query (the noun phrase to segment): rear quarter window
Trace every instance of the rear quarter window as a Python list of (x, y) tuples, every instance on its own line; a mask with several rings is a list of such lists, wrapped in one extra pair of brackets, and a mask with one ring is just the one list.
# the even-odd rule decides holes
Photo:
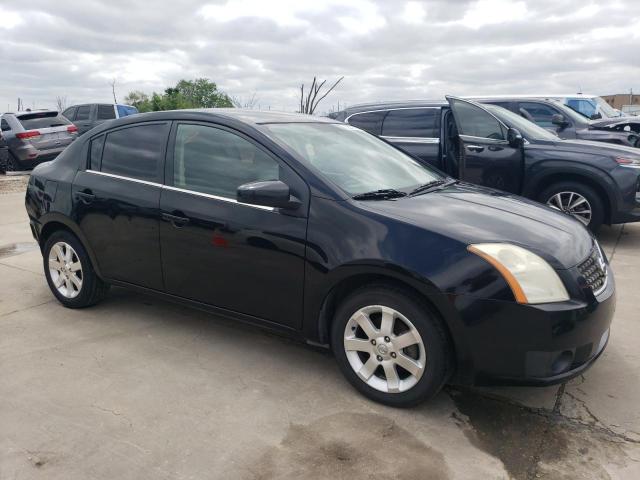
[(63, 116), (55, 112), (39, 112), (35, 113), (31, 113), (17, 117), (19, 122), (25, 130), (29, 130), (49, 128), (63, 126), (71, 124), (71, 122)]
[(162, 172), (164, 161), (164, 155), (169, 129), (169, 123), (160, 123), (158, 124), (142, 124), (114, 131), (107, 133), (102, 153), (101, 171), (130, 178), (153, 182), (160, 182), (163, 177)]
[(387, 112), (385, 111), (378, 111), (374, 112), (366, 112), (353, 114), (348, 119), (349, 124), (366, 131), (375, 135), (380, 135), (381, 133), (383, 120)]
[(405, 109), (390, 110), (384, 119), (382, 130), (382, 136), (399, 137), (412, 137), (435, 138), (439, 137), (440, 121), (440, 108), (409, 108)]
[(92, 170), (96, 171), (100, 171), (103, 148), (104, 147), (105, 135), (101, 135), (96, 137), (91, 140), (89, 167)]

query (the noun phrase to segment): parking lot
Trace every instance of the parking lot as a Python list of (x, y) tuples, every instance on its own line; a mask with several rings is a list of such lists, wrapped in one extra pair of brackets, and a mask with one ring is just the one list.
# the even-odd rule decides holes
[(508, 388), (460, 389), (449, 386), (434, 400), (415, 409), (399, 410), (372, 403), (357, 393), (341, 375), (331, 355), (296, 342), (148, 296), (113, 287), (106, 301), (86, 310), (66, 310), (52, 297), (43, 275), (41, 255), (32, 238), (23, 204), (25, 177), (0, 177), (0, 475), (0, 479), (143, 479), (223, 478), (227, 479), (312, 478), (484, 479), (575, 478), (640, 479), (640, 365), (637, 299), (640, 280), (640, 224), (602, 228), (599, 237), (611, 261), (617, 282), (618, 304), (608, 349), (590, 371), (566, 384), (548, 388)]

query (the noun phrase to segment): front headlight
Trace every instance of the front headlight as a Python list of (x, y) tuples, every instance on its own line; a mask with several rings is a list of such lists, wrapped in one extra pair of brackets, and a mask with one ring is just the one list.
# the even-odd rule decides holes
[(564, 301), (569, 300), (569, 296), (564, 285), (552, 267), (543, 259), (537, 255), (521, 247), (503, 243), (486, 243), (467, 246), (469, 251), (483, 258), (499, 271), (511, 289), (517, 302), (521, 304), (535, 304)]

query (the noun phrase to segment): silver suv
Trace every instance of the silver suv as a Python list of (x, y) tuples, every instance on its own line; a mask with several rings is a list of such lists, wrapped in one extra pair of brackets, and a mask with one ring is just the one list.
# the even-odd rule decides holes
[(3, 114), (0, 118), (0, 130), (9, 150), (6, 160), (0, 164), (0, 172), (30, 169), (40, 163), (53, 159), (78, 137), (77, 127), (56, 111), (48, 110), (38, 110)]

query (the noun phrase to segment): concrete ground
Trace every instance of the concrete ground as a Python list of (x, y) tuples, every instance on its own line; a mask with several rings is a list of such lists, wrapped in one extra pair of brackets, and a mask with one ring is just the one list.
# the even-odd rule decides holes
[(599, 236), (612, 262), (618, 285), (618, 307), (607, 351), (589, 372), (565, 385), (549, 388), (460, 389), (449, 387), (429, 403), (408, 411), (389, 408), (365, 400), (345, 382), (331, 356), (288, 340), (151, 297), (115, 288), (103, 303), (86, 310), (68, 310), (59, 305), (48, 290), (42, 271), (42, 258), (31, 237), (23, 204), (23, 180), (0, 178), (0, 479), (302, 479), (340, 478), (457, 479), (635, 479), (640, 478), (640, 323), (637, 309), (640, 277), (640, 224), (604, 229)]

